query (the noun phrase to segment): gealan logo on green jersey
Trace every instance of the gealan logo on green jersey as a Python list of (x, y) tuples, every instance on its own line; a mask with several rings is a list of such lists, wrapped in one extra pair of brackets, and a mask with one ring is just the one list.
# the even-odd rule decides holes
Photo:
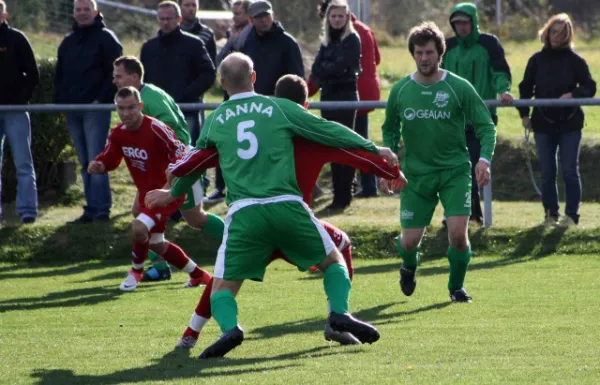
[(417, 118), (422, 119), (426, 119), (443, 120), (452, 118), (450, 112), (434, 110), (416, 110), (412, 108), (406, 108), (403, 115), (405, 119), (409, 121)]
[(448, 104), (450, 95), (447, 93), (443, 91), (438, 91), (433, 102), (438, 108), (443, 108), (447, 106)]

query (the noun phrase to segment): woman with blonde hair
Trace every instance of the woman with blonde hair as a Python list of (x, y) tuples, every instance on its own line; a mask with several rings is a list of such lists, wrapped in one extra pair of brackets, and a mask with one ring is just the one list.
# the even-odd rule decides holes
[[(584, 117), (582, 107), (534, 107), (531, 116), (529, 107), (518, 108), (524, 127), (534, 132), (541, 174), (542, 201), (545, 212), (545, 223), (549, 225), (575, 225), (579, 223), (579, 208), (581, 200), (581, 184), (579, 170), (579, 157)], [(519, 85), (520, 99), (529, 99), (533, 97), (540, 99), (550, 98), (554, 99), (591, 98), (596, 94), (596, 83), (592, 78), (586, 61), (573, 50), (574, 31), (572, 22), (567, 14), (561, 13), (551, 17), (539, 32), (540, 40), (544, 47), (529, 59), (522, 82)], [(560, 161), (565, 186), (566, 216), (559, 221), (559, 203), (557, 183), (557, 154)]]
[[(358, 101), (357, 79), (361, 71), (360, 61), (361, 55), (360, 39), (350, 20), (350, 9), (346, 0), (332, 0), (328, 5), (323, 22), (323, 32), (321, 45), (312, 67), (311, 80), (312, 85), (321, 88), (321, 101)], [(342, 210), (351, 204), (352, 197), (351, 188), (355, 170), (350, 167), (337, 164), (331, 164), (334, 199), (328, 210)], [(326, 119), (340, 123), (354, 130), (356, 110), (338, 109), (340, 110), (322, 110), (322, 117)]]

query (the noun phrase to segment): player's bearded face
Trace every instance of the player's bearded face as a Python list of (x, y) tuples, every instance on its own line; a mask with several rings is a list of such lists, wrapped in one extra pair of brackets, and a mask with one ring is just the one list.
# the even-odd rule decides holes
[(124, 123), (127, 128), (137, 128), (139, 122), (143, 116), (141, 112), (141, 106), (139, 101), (133, 96), (123, 97), (118, 97), (116, 101), (117, 107), (117, 111), (121, 121)]
[(415, 45), (413, 58), (414, 57), (418, 70), (420, 74), (426, 77), (430, 76), (436, 73), (439, 69), (439, 60), (440, 58), (438, 53), (434, 42), (430, 40), (426, 45), (422, 46)]

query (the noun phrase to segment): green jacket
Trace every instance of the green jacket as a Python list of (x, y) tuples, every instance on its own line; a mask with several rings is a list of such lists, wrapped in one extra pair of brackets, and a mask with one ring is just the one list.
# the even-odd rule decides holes
[[(456, 36), (446, 39), (446, 52), (442, 61), (442, 67), (468, 80), (484, 100), (496, 99), (498, 94), (510, 91), (511, 85), (511, 75), (509, 66), (505, 58), (504, 50), (497, 37), (493, 35), (480, 32), (479, 27), (477, 9), (473, 3), (461, 3), (452, 8), (450, 19), (457, 12), (461, 12), (469, 16), (472, 21), (472, 33), (464, 38)], [(496, 108), (489, 108), (492, 115), (496, 114)]]

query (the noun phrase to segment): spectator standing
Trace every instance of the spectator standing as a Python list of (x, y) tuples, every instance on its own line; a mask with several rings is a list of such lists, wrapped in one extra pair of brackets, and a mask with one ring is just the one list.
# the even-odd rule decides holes
[(253, 1), (247, 0), (237, 0), (232, 3), (232, 18), (233, 26), (227, 31), (227, 41), (226, 43), (217, 56), (216, 65), (218, 66), (223, 59), (230, 53), (240, 51), (249, 35), (252, 30), (253, 26), (248, 15), (250, 6)]
[[(208, 54), (215, 67), (216, 67), (216, 43), (213, 30), (200, 22), (200, 20), (197, 16), (199, 5), (198, 0), (181, 0), (182, 17), (183, 19), (180, 26), (183, 31), (198, 37), (204, 44)], [(197, 140), (204, 121), (205, 114), (204, 110), (200, 110), (198, 124), (192, 127), (191, 138), (193, 144)], [(199, 102), (204, 102), (203, 95), (201, 95)]]
[[(360, 37), (361, 47), (361, 65), (362, 71), (358, 78), (358, 86), (359, 100), (364, 101), (380, 101), (380, 82), (376, 68), (380, 63), (381, 60), (379, 48), (374, 34), (370, 28), (359, 20), (353, 13), (350, 14), (351, 21), (354, 28)], [(361, 171), (360, 176), (361, 190), (354, 195), (356, 198), (364, 198), (375, 197), (378, 195), (377, 190), (376, 177), (372, 174), (368, 174)], [(368, 140), (369, 123), (368, 115), (374, 109), (362, 109), (356, 111), (355, 128), (356, 132)], [(319, 5), (318, 12), (319, 17), (323, 19), (328, 6), (332, 0), (321, 0)]]
[[(20, 31), (11, 27), (7, 21), (8, 15), (6, 1), (0, 0), (0, 104), (28, 104), (35, 88), (39, 83), (39, 72), (33, 51), (26, 36)], [(0, 112), (0, 175), (3, 163), (3, 156), (4, 138), (6, 137), (12, 151), (13, 160), (17, 174), (17, 192), (16, 209), (22, 223), (27, 224), (35, 222), (37, 215), (38, 204), (36, 182), (36, 177), (31, 150), (31, 126), (28, 112)], [(0, 222), (2, 219), (2, 210), (0, 204)]]
[[(321, 89), (321, 101), (358, 101), (357, 81), (360, 71), (361, 44), (360, 39), (351, 22), (349, 6), (345, 0), (332, 0), (327, 8), (324, 17), (322, 42), (312, 67), (311, 75), (312, 83)], [(350, 205), (352, 198), (351, 187), (355, 171), (352, 167), (331, 163), (334, 196), (332, 204), (327, 207), (331, 210), (342, 210)], [(340, 123), (353, 130), (355, 121), (356, 110), (342, 109), (338, 110), (322, 110), (322, 117), (326, 119)]]
[[(112, 62), (122, 54), (122, 46), (115, 34), (105, 26), (102, 15), (98, 11), (95, 0), (74, 0), (74, 15), (75, 21), (72, 32), (64, 38), (58, 49), (58, 58), (56, 66), (56, 79), (54, 99), (55, 103), (112, 103), (116, 89), (112, 83)], [(69, 223), (76, 224), (84, 224), (96, 220), (105, 221), (109, 219), (111, 204), (111, 194), (108, 175), (88, 174), (88, 163), (103, 151), (107, 139), (111, 116), (111, 111), (77, 111), (67, 113), (67, 127), (73, 140), (80, 164), (86, 202), (82, 216)]]
[[(511, 72), (505, 57), (504, 49), (496, 36), (481, 32), (479, 28), (477, 8), (474, 3), (460, 3), (451, 9), (450, 23), (456, 36), (446, 39), (447, 51), (443, 58), (442, 67), (468, 80), (474, 87), (482, 99), (496, 99), (497, 95), (502, 103), (512, 104), (513, 98), (509, 91), (511, 87)], [(475, 167), (479, 160), (481, 147), (480, 143), (476, 136), (472, 122), (467, 122), (466, 131), (467, 146), (469, 150), (472, 173), (472, 213), (470, 219), (482, 226), (483, 218), (480, 200), (479, 189), (475, 176)], [(498, 122), (496, 107), (489, 107), (494, 125)]]
[[(166, 91), (177, 103), (197, 103), (201, 100), (202, 96), (213, 84), (216, 76), (215, 67), (202, 40), (195, 36), (183, 31), (180, 25), (182, 21), (182, 14), (181, 9), (177, 3), (172, 1), (162, 1), (158, 6), (159, 31), (157, 36), (146, 41), (141, 48), (140, 59), (145, 69), (144, 83), (151, 83)], [(184, 112), (193, 144), (200, 133), (200, 123), (198, 113), (194, 111)]]
[(211, 60), (216, 66), (216, 44), (214, 32), (211, 28), (201, 22), (197, 15), (199, 8), (199, 4), (198, 0), (182, 0), (181, 3), (182, 19), (183, 19), (180, 26), (183, 31), (198, 37), (204, 44)]
[[(545, 213), (545, 224), (575, 225), (579, 223), (579, 208), (581, 200), (581, 183), (579, 171), (579, 158), (584, 116), (582, 107), (535, 107), (530, 118), (530, 108), (524, 107), (518, 109), (525, 128), (534, 132), (541, 173), (542, 200)], [(591, 75), (586, 61), (573, 50), (574, 35), (572, 22), (567, 14), (562, 13), (551, 17), (539, 33), (543, 48), (529, 59), (522, 81), (519, 85), (520, 97), (524, 99), (537, 98), (556, 98), (565, 99), (594, 97), (596, 90), (596, 84)], [(557, 152), (558, 152), (565, 185), (565, 196), (566, 200), (565, 215), (559, 222), (559, 204), (557, 182)]]
[(255, 87), (257, 93), (265, 95), (274, 95), (276, 82), (282, 75), (291, 74), (304, 77), (304, 67), (300, 47), (294, 38), (286, 32), (278, 21), (274, 21), (273, 9), (271, 3), (265, 0), (256, 0), (249, 6), (249, 13), (253, 27), (240, 51), (252, 59), (257, 76)]
[[(248, 14), (251, 0), (237, 0), (232, 3), (232, 17), (233, 25), (227, 33), (227, 41), (217, 56), (216, 66), (218, 66), (225, 57), (230, 53), (240, 51), (253, 27), (251, 23)], [(214, 203), (224, 200), (226, 193), (226, 188), (220, 167), (217, 166), (215, 170), (215, 190), (204, 199), (208, 203)], [(224, 101), (228, 100), (228, 96), (225, 91), (224, 96)]]

